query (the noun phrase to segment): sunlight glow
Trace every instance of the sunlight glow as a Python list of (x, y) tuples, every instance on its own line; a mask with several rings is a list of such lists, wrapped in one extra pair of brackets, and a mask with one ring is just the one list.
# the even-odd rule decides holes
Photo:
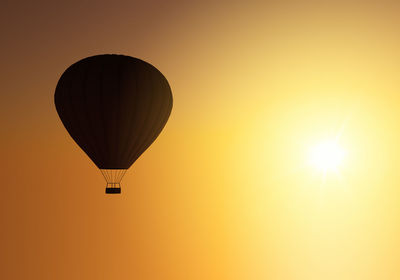
[(310, 149), (310, 164), (316, 168), (316, 169), (325, 173), (329, 171), (333, 171), (337, 173), (339, 167), (342, 163), (346, 153), (344, 149), (334, 140), (329, 140), (320, 143)]

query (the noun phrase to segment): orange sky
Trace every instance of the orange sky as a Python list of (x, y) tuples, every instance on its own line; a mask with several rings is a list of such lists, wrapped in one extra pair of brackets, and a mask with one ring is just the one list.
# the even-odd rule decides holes
[[(0, 12), (1, 45), (0, 122), (2, 132), (0, 142), (2, 191), (0, 206), (0, 279), (38, 279), (244, 280), (378, 280), (398, 280), (400, 251), (400, 150), (398, 146), (400, 142), (400, 32), (399, 5), (391, 1), (195, 1), (7, 1), (3, 3)], [(84, 57), (103, 53), (120, 53), (140, 58), (156, 66), (169, 80), (174, 96), (174, 107), (168, 123), (157, 140), (130, 169), (122, 181), (122, 195), (104, 195), (105, 182), (100, 172), (68, 135), (57, 116), (53, 101), (54, 89), (61, 74), (71, 64)], [(341, 139), (349, 154), (339, 176), (331, 175), (324, 181), (304, 164), (307, 147), (338, 130), (342, 131)]]

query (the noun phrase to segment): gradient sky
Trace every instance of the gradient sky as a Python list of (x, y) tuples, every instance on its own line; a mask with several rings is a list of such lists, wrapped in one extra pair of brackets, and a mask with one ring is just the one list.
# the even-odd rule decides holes
[[(3, 1), (0, 10), (1, 49), (0, 86), (1, 169), (0, 224), (0, 279), (38, 279), (243, 280), (398, 280), (400, 273), (400, 97), (400, 6), (394, 1), (81, 1)], [(122, 195), (104, 195), (105, 182), (100, 172), (68, 135), (57, 115), (53, 101), (54, 90), (59, 77), (69, 65), (85, 57), (103, 53), (119, 53), (141, 58), (157, 67), (169, 80), (174, 96), (174, 107), (170, 119), (161, 135), (132, 167), (122, 181)], [(319, 141), (337, 135), (348, 153), (339, 174), (328, 174), (325, 179), (307, 164), (307, 149)]]

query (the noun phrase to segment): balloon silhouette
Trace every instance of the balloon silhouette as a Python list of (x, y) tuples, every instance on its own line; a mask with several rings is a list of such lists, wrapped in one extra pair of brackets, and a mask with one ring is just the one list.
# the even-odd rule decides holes
[(58, 82), (54, 95), (56, 109), (61, 120), (70, 135), (101, 171), (107, 182), (106, 193), (121, 193), (120, 182), (126, 171), (154, 141), (163, 129), (170, 115), (173, 101), (170, 87), (165, 77), (153, 66), (139, 59), (122, 55), (105, 54), (89, 57), (81, 60), (70, 66), (62, 75)]

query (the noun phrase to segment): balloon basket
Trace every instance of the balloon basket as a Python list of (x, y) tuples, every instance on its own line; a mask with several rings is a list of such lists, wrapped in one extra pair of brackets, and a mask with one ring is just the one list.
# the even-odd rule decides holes
[(108, 194), (119, 194), (121, 193), (121, 189), (120, 182), (126, 171), (126, 169), (100, 169), (104, 177), (107, 182), (105, 193)]
[(107, 184), (105, 192), (107, 194), (119, 194), (121, 193), (121, 189), (120, 184)]

